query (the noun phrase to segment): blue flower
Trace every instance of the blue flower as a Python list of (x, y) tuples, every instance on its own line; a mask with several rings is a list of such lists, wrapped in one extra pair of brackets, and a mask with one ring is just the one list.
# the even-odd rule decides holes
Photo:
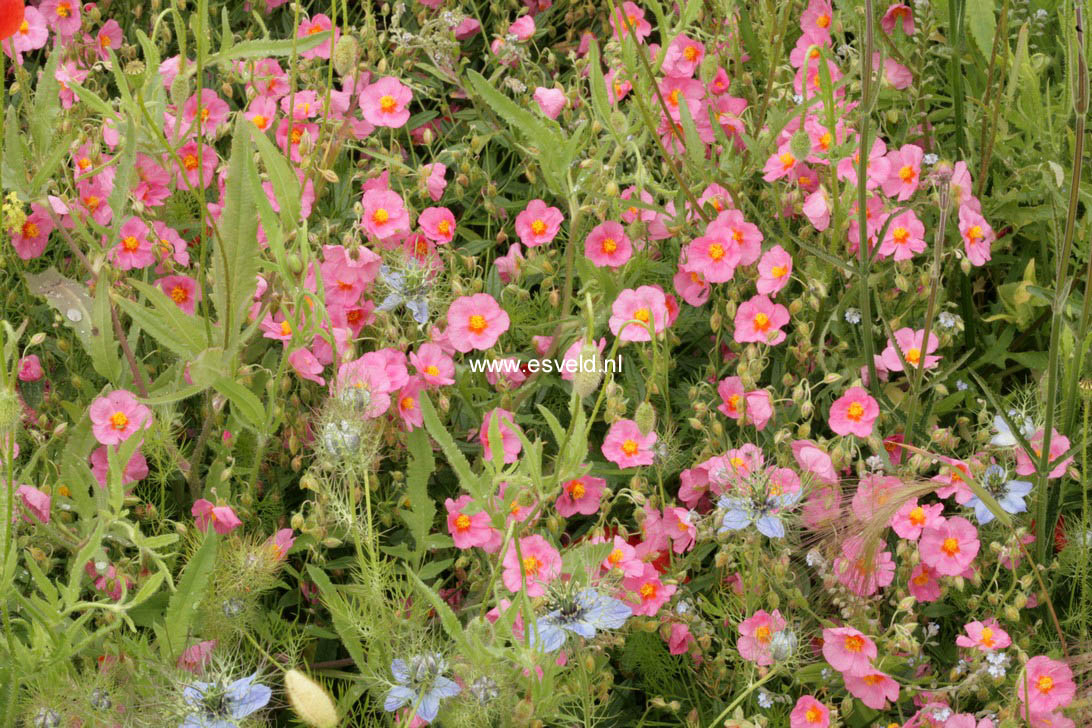
[(781, 518), (780, 510), (798, 501), (800, 492), (792, 493), (756, 498), (732, 496), (722, 496), (717, 503), (719, 508), (725, 509), (719, 532), (741, 530), (753, 524), (759, 532), (770, 538), (784, 538), (785, 528)]
[(269, 702), (272, 692), (269, 687), (253, 682), (258, 678), (256, 674), (237, 680), (225, 686), (220, 683), (195, 682), (183, 688), (183, 696), (186, 703), (196, 709), (185, 718), (179, 728), (238, 728), (238, 721), (262, 708)]
[[(999, 447), (1011, 447), (1016, 446), (1018, 441), (1008, 425), (1004, 417), (999, 414), (994, 417), (994, 427), (998, 433), (990, 440), (990, 444)], [(1034, 435), (1035, 429), (1032, 418), (1025, 416), (1022, 423), (1018, 420), (1018, 412), (1010, 410), (1008, 414), (1013, 421), (1020, 425), (1021, 434), (1027, 439)]]
[(584, 589), (573, 597), (563, 597), (557, 608), (536, 620), (536, 634), (532, 644), (548, 652), (552, 652), (561, 648), (570, 633), (589, 639), (593, 638), (598, 630), (619, 629), (632, 614), (632, 608), (620, 600), (599, 593), (593, 589)]
[(427, 723), (433, 722), (437, 716), (441, 699), (457, 696), (461, 691), (460, 686), (451, 680), (439, 674), (446, 668), (446, 663), (439, 653), (430, 653), (423, 655), (417, 655), (408, 660), (396, 659), (391, 662), (391, 670), (397, 684), (388, 691), (383, 708), (390, 713), (409, 704), (419, 718)]
[[(1011, 514), (1023, 513), (1028, 510), (1024, 499), (1029, 494), (1033, 487), (1032, 482), (1015, 480), (1007, 480), (1007, 470), (995, 464), (988, 467), (981, 480), (982, 485), (995, 499), (1004, 511)], [(974, 509), (976, 518), (980, 524), (985, 525), (994, 520), (994, 514), (978, 496), (974, 496), (965, 505)]]
[(408, 282), (405, 274), (391, 271), (387, 265), (380, 267), (380, 276), (382, 280), (391, 291), (377, 307), (377, 310), (390, 311), (404, 304), (419, 325), (425, 325), (429, 319), (427, 292), (427, 287), (423, 285), (413, 285)]

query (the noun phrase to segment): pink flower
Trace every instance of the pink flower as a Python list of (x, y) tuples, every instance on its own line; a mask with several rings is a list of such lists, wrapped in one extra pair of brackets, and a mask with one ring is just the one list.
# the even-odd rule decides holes
[(666, 532), (673, 544), (673, 552), (681, 554), (691, 549), (696, 543), (697, 529), (693, 521), (693, 516), (688, 509), (676, 507), (665, 509), (663, 522)]
[(662, 290), (652, 286), (641, 286), (636, 289), (623, 289), (613, 303), (609, 323), (610, 331), (622, 341), (651, 341), (651, 335), (647, 325), (652, 324), (653, 331), (658, 334), (666, 329), (668, 315), (666, 299)]
[(739, 305), (735, 317), (734, 340), (739, 343), (755, 342), (774, 346), (783, 342), (787, 335), (781, 328), (789, 322), (789, 312), (785, 306), (775, 303), (765, 295), (760, 294)]
[(585, 476), (567, 481), (562, 487), (562, 491), (556, 502), (556, 508), (560, 516), (568, 518), (577, 513), (591, 515), (598, 511), (602, 494), (606, 484), (605, 479), (589, 476)]
[[(1015, 450), (1017, 474), (1027, 476), (1036, 472), (1042, 452), (1042, 448), (1044, 437), (1044, 432), (1041, 428), (1033, 436), (1029, 442), (1036, 457), (1034, 463), (1022, 447), (1017, 446)], [(1056, 430), (1052, 430), (1052, 436), (1050, 445), (1049, 462), (1053, 463), (1070, 449), (1070, 440)], [(1054, 466), (1047, 477), (1052, 479), (1062, 477), (1074, 459), (1070, 457)]]
[(898, 683), (887, 675), (876, 670), (872, 670), (858, 676), (846, 674), (843, 675), (847, 691), (867, 706), (875, 710), (884, 710), (889, 700), (893, 702), (897, 701), (900, 691)]
[(842, 545), (842, 555), (834, 560), (834, 568), (840, 583), (859, 596), (869, 596), (892, 583), (894, 576), (895, 566), (890, 552), (882, 549), (882, 545), (866, 548), (863, 536), (853, 536), (845, 540)]
[(138, 218), (132, 216), (121, 225), (118, 244), (111, 249), (111, 260), (118, 269), (123, 271), (144, 268), (157, 262), (152, 247), (148, 238), (149, 230), (146, 224)]
[(472, 500), (470, 495), (464, 495), (455, 500), (448, 498), (444, 501), (447, 512), (447, 527), (456, 547), (460, 549), (466, 549), (474, 547), (483, 547), (491, 542), (498, 533), (492, 526), (491, 518), (487, 512), (481, 511), (471, 514), (465, 514), (465, 510)]
[(585, 241), (585, 254), (596, 267), (620, 268), (632, 257), (633, 247), (622, 226), (618, 222), (608, 221), (597, 226), (590, 232)]
[(924, 237), (924, 226), (912, 210), (908, 210), (894, 217), (887, 229), (887, 233), (880, 245), (877, 255), (882, 258), (890, 256), (896, 261), (909, 260), (916, 254), (925, 250), (926, 244)]
[(321, 376), (325, 368), (315, 355), (308, 348), (297, 348), (290, 353), (288, 357), (288, 362), (300, 377), (313, 381), (321, 386), (325, 386), (325, 379)]
[(763, 180), (767, 182), (771, 182), (789, 175), (797, 164), (799, 160), (792, 154), (789, 142), (785, 142), (778, 148), (777, 152), (770, 156), (767, 160), (764, 166), (764, 171)]
[(510, 544), (503, 560), (502, 582), (510, 592), (520, 592), (526, 582), (526, 595), (532, 598), (542, 596), (546, 591), (546, 586), (560, 575), (562, 561), (559, 552), (540, 535), (533, 535), (519, 539), (518, 555), (516, 547)]
[(800, 19), (800, 26), (803, 33), (811, 40), (810, 44), (823, 45), (829, 45), (830, 29), (832, 22), (832, 5), (830, 0), (810, 0)]
[(796, 440), (791, 443), (791, 449), (798, 464), (803, 470), (816, 476), (819, 481), (829, 484), (838, 484), (838, 475), (834, 469), (832, 461), (829, 455), (813, 442), (806, 440)]
[(937, 573), (925, 564), (918, 564), (912, 571), (909, 579), (908, 588), (911, 595), (920, 602), (926, 603), (935, 601), (940, 597), (941, 591)]
[(80, 15), (81, 9), (81, 4), (75, 0), (44, 0), (37, 8), (44, 17), (47, 24), (63, 38), (72, 38), (80, 29), (82, 24)]
[(644, 563), (636, 554), (636, 550), (620, 536), (616, 535), (613, 540), (613, 548), (601, 564), (601, 568), (605, 571), (611, 571), (616, 568), (621, 570), (624, 577), (639, 577), (644, 571)]
[(729, 281), (733, 278), (735, 270), (740, 261), (740, 249), (730, 238), (731, 232), (726, 225), (719, 224), (715, 220), (706, 227), (706, 234), (691, 241), (685, 248), (682, 254), (685, 261), (681, 268), (688, 272), (696, 272), (708, 283), (721, 283)]
[(622, 581), (622, 587), (626, 593), (623, 599), (632, 606), (634, 615), (649, 616), (654, 616), (676, 591), (677, 587), (673, 585), (666, 585), (660, 580), (659, 573), (651, 563), (644, 562), (639, 576), (626, 576)]
[(484, 418), (478, 434), (484, 450), (484, 457), (488, 460), (492, 460), (493, 454), (489, 437), (489, 432), (492, 422), (496, 420), (501, 442), (504, 463), (512, 463), (516, 461), (522, 448), (522, 443), (516, 433), (520, 430), (514, 421), (512, 413), (499, 407), (488, 412)]
[(669, 653), (673, 655), (685, 654), (688, 650), (690, 645), (694, 643), (695, 639), (690, 632), (688, 625), (676, 622), (671, 625), (670, 635), (668, 639)]
[(1022, 703), (1026, 705), (1031, 713), (1038, 714), (1051, 712), (1057, 709), (1066, 707), (1075, 698), (1076, 688), (1071, 670), (1065, 663), (1043, 656), (1035, 656), (1026, 663), (1024, 673), (1017, 681), (1017, 694)]
[(447, 169), (446, 165), (437, 162), (425, 165), (421, 169), (427, 173), (425, 184), (430, 197), (433, 201), (437, 201), (442, 197), (447, 184), (445, 177)]
[(724, 379), (718, 384), (717, 391), (723, 403), (717, 407), (718, 411), (733, 419), (740, 419), (744, 415), (745, 403), (745, 390), (740, 377), (732, 376)]
[(536, 27), (534, 19), (531, 15), (525, 15), (512, 22), (509, 27), (508, 32), (516, 37), (519, 41), (528, 41), (533, 37)]
[(736, 645), (741, 657), (760, 666), (772, 665), (774, 661), (771, 650), (771, 644), (774, 634), (784, 629), (788, 624), (776, 608), (771, 614), (763, 610), (759, 610), (739, 624), (738, 629), (741, 636), (737, 639)]
[(504, 332), (508, 330), (510, 323), (509, 316), (490, 294), (480, 293), (470, 296), (463, 296), (456, 299), (450, 304), (447, 314), (448, 329), (447, 334), (451, 345), (459, 352), (466, 353), (472, 350), (486, 350), (492, 347)]
[(980, 548), (977, 529), (967, 520), (961, 517), (952, 517), (923, 528), (919, 548), (922, 562), (934, 569), (941, 575), (953, 576), (962, 574), (972, 563)]
[(920, 173), (923, 156), (923, 151), (921, 147), (911, 144), (906, 144), (898, 150), (888, 152), (887, 157), (889, 170), (888, 175), (882, 182), (882, 188), (885, 195), (904, 201), (910, 198), (918, 188), (920, 180)]
[[(927, 369), (935, 367), (942, 357), (930, 355), (939, 347), (939, 340), (935, 334), (930, 332), (927, 350), (923, 352), (923, 346), (924, 330), (914, 330), (908, 327), (904, 327), (894, 332), (895, 341), (888, 340), (887, 345), (880, 355), (884, 367), (891, 371), (904, 371), (902, 360), (915, 369), (921, 365)], [(901, 359), (895, 349), (896, 345), (903, 355)], [(924, 353), (924, 365), (922, 363)]]
[(18, 363), (18, 380), (24, 382), (32, 382), (40, 380), (43, 375), (43, 370), (38, 356), (32, 354), (21, 358)]
[(916, 541), (920, 536), (923, 529), (927, 526), (942, 520), (943, 504), (931, 504), (919, 505), (917, 499), (912, 499), (901, 506), (892, 517), (890, 525), (899, 537)]
[(872, 661), (876, 659), (878, 652), (875, 642), (859, 631), (851, 627), (823, 629), (823, 643), (822, 650), (824, 658), (832, 667), (842, 673), (852, 675), (863, 675), (872, 670)]
[(362, 198), (363, 214), (361, 220), (361, 225), (368, 234), (377, 239), (382, 240), (389, 238), (398, 233), (404, 233), (410, 231), (409, 216), (402, 199), (397, 193), (387, 189), (370, 189), (365, 192)]
[(193, 645), (184, 650), (178, 659), (177, 663), (177, 667), (190, 672), (195, 675), (200, 675), (203, 671), (205, 667), (211, 659), (212, 652), (217, 644), (217, 640), (208, 640)]
[(762, 233), (756, 225), (746, 222), (741, 211), (734, 209), (722, 211), (706, 229), (706, 236), (712, 236), (711, 229), (725, 232), (727, 238), (737, 246), (739, 253), (738, 264), (745, 266), (754, 264), (759, 258), (761, 254)]
[(890, 501), (894, 493), (902, 484), (898, 477), (880, 475), (871, 473), (864, 476), (859, 483), (852, 502), (852, 510), (858, 521), (867, 522)]
[(758, 264), (759, 277), (756, 283), (757, 293), (765, 295), (775, 295), (789, 282), (792, 269), (792, 256), (779, 245), (775, 246), (764, 253)]
[(988, 652), (997, 649), (1003, 649), (1011, 645), (1011, 639), (1006, 631), (1001, 628), (995, 619), (990, 619), (985, 622), (973, 621), (966, 624), (965, 629), (968, 636), (959, 635), (956, 639), (956, 645), (961, 647), (974, 648), (984, 652)]
[(652, 449), (657, 440), (657, 435), (653, 430), (643, 436), (635, 420), (622, 419), (614, 422), (611, 426), (604, 440), (601, 448), (605, 457), (620, 468), (625, 468), (652, 464), (654, 456)]
[(188, 276), (182, 275), (170, 275), (157, 280), (156, 283), (167, 296), (184, 312), (190, 315), (194, 315), (196, 303), (201, 300), (201, 293), (196, 280)]
[(528, 248), (536, 248), (554, 239), (565, 217), (557, 207), (549, 207), (541, 200), (531, 200), (520, 214), (515, 217), (515, 233), (520, 237), (520, 241)]
[(556, 119), (566, 105), (567, 101), (564, 91), (557, 89), (541, 87), (536, 87), (533, 97), (543, 114), (551, 119)]
[(665, 75), (686, 78), (692, 77), (705, 56), (705, 48), (703, 44), (688, 37), (684, 34), (679, 34), (669, 43), (661, 68)]
[[(581, 356), (585, 342), (584, 338), (577, 338), (569, 347), (565, 352), (562, 358), (563, 363), (561, 374), (561, 378), (566, 381), (572, 381), (579, 370), (581, 366), (590, 366), (587, 359), (582, 359)], [(596, 346), (600, 355), (604, 352), (606, 344), (606, 338), (601, 338), (598, 342), (587, 342)], [(571, 365), (566, 363), (570, 361), (575, 363)], [(570, 366), (573, 370), (569, 371)]]
[(180, 165), (176, 171), (177, 184), (180, 189), (197, 189), (202, 186), (210, 188), (219, 160), (215, 150), (210, 144), (205, 144), (199, 147), (196, 141), (190, 141), (179, 148), (177, 152), (177, 158)]
[(616, 38), (620, 39), (630, 33), (634, 33), (638, 40), (646, 38), (650, 35), (652, 30), (651, 25), (645, 18), (644, 10), (631, 1), (627, 0), (612, 13), (609, 21)]
[(687, 304), (697, 307), (707, 302), (711, 293), (711, 286), (701, 273), (686, 270), (685, 264), (681, 264), (672, 280), (675, 289)]
[(90, 406), (89, 413), (95, 438), (103, 445), (116, 445), (128, 439), (138, 430), (146, 427), (151, 424), (152, 412), (148, 407), (139, 403), (133, 394), (126, 390), (115, 390), (107, 395), (97, 398)]
[[(1051, 713), (1032, 713), (1030, 716), (1030, 728), (1076, 728), (1075, 722), (1060, 713), (1053, 712)], [(985, 728), (993, 728), (992, 722), (986, 725)], [(983, 728), (982, 723), (977, 728)]]
[(23, 10), (23, 20), (12, 35), (2, 43), (5, 54), (11, 56), (11, 49), (14, 48), (16, 62), (22, 64), (22, 53), (40, 49), (45, 45), (48, 38), (48, 31), (46, 19), (36, 7), (27, 5)]
[[(214, 90), (207, 88), (203, 88), (200, 93), (201, 116), (200, 121), (200, 132), (206, 136), (214, 136), (218, 126), (226, 121), (230, 110), (228, 104), (220, 98)], [(198, 95), (195, 93), (188, 98), (183, 105), (182, 116), (187, 125), (187, 129), (192, 130), (192, 124), (197, 120), (198, 110)]]
[(242, 524), (230, 506), (215, 506), (209, 501), (203, 498), (198, 500), (193, 504), (191, 512), (195, 519), (195, 527), (202, 532), (207, 532), (210, 523), (219, 535), (226, 535)]
[(412, 90), (393, 77), (388, 76), (379, 79), (365, 87), (359, 98), (359, 104), (366, 121), (378, 127), (398, 128), (404, 126), (410, 117), (408, 106), (413, 97)]
[(289, 528), (284, 528), (276, 531), (273, 535), (269, 537), (265, 543), (274, 557), (278, 561), (283, 560), (294, 544), (295, 538), (293, 529)]
[[(139, 448), (132, 456), (126, 465), (122, 474), (122, 486), (130, 485), (144, 479), (149, 473), (147, 462)], [(108, 446), (102, 445), (92, 452), (90, 459), (92, 473), (100, 487), (107, 488), (109, 469), (109, 461)], [(116, 455), (117, 448), (115, 445), (114, 450)]]
[(417, 351), (409, 355), (409, 359), (427, 386), (433, 388), (454, 384), (455, 364), (451, 357), (447, 356), (438, 344), (427, 342), (419, 346)]
[(872, 434), (874, 422), (879, 417), (879, 406), (875, 399), (871, 397), (866, 390), (860, 387), (851, 387), (839, 398), (832, 403), (829, 418), (829, 426), (837, 435), (853, 435), (863, 438), (867, 438)]
[(357, 403), (363, 410), (362, 414), (365, 419), (373, 419), (381, 416), (389, 409), (391, 392), (395, 391), (400, 385), (392, 381), (387, 371), (362, 356), (357, 359), (345, 362), (339, 366), (335, 382), (335, 389), (343, 397)]
[(790, 728), (829, 728), (830, 722), (829, 709), (814, 697), (810, 695), (806, 695), (799, 698), (790, 714)]
[(977, 209), (968, 204), (960, 205), (958, 214), (960, 235), (963, 241), (968, 259), (974, 266), (981, 266), (991, 259), (991, 247), (996, 237), (993, 229)]
[(29, 260), (41, 256), (45, 250), (50, 234), (54, 228), (54, 224), (46, 209), (36, 203), (31, 203), (31, 212), (26, 218), (21, 228), (10, 230), (12, 245), (19, 257), (23, 260)]
[[(47, 525), (50, 521), (51, 497), (37, 488), (26, 485), (19, 485), (16, 491), (24, 507), (40, 522)], [(24, 521), (32, 522), (24, 515)]]
[[(311, 18), (301, 20), (297, 32), (297, 38), (304, 38), (322, 32), (331, 30), (332, 26), (330, 18), (323, 14), (317, 14)], [(322, 43), (311, 49), (300, 54), (302, 58), (309, 59), (315, 58), (330, 59), (331, 55), (331, 47), (336, 44), (339, 37), (339, 31), (335, 27), (332, 39)]]
[[(886, 57), (883, 61), (883, 78), (886, 83), (896, 90), (904, 90), (912, 85), (913, 81), (913, 75), (909, 68), (890, 57)], [(878, 68), (880, 60), (880, 55), (878, 52), (873, 55), (873, 67)]]
[(912, 10), (909, 5), (899, 2), (889, 6), (881, 21), (881, 27), (886, 34), (891, 35), (901, 20), (901, 26), (905, 34), (908, 36), (915, 34), (915, 24)]
[(447, 207), (429, 207), (422, 211), (418, 217), (418, 224), (425, 236), (438, 244), (445, 244), (451, 242), (454, 236), (456, 224), (453, 213)]

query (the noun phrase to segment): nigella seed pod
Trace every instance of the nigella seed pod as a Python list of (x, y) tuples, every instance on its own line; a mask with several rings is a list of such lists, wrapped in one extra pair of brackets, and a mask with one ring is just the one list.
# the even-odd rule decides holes
[(32, 723), (35, 728), (58, 728), (61, 724), (61, 717), (57, 712), (47, 708), (41, 708), (35, 716)]
[(334, 728), (338, 722), (338, 716), (334, 703), (326, 691), (317, 683), (299, 671), (292, 669), (284, 674), (285, 690), (293, 709), (303, 722), (315, 728)]
[(234, 618), (240, 615), (245, 609), (245, 604), (239, 598), (229, 598), (223, 602), (222, 609), (223, 614), (229, 618)]
[(111, 708), (112, 702), (107, 692), (100, 688), (96, 688), (91, 693), (89, 701), (92, 707), (98, 710), (107, 710)]
[(798, 640), (794, 632), (790, 629), (786, 629), (775, 633), (770, 643), (771, 655), (775, 661), (780, 662), (788, 660), (795, 652), (798, 644)]

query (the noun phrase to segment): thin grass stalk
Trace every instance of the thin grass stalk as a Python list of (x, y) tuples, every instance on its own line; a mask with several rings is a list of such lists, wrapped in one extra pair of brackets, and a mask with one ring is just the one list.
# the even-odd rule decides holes
[[(1036, 527), (1036, 549), (1041, 563), (1049, 559), (1048, 536), (1052, 533), (1061, 489), (1049, 489), (1050, 454), (1058, 392), (1060, 340), (1061, 329), (1065, 324), (1063, 313), (1071, 283), (1067, 278), (1075, 228), (1083, 160), (1086, 118), (1089, 104), (1088, 71), (1084, 50), (1083, 9), (1078, 4), (1075, 8), (1076, 41), (1076, 85), (1073, 91), (1075, 117), (1075, 133), (1069, 201), (1065, 228), (1057, 262), (1055, 292), (1052, 303), (1053, 316), (1048, 354), (1047, 391), (1045, 406), (1045, 419), (1038, 468), (1039, 493), (1037, 500)], [(1067, 413), (1063, 417), (1063, 424), (1070, 419), (1069, 413), (1075, 405), (1075, 401), (1066, 402)]]
[(869, 126), (872, 98), (873, 71), (871, 64), (874, 42), (874, 13), (873, 0), (865, 0), (865, 49), (861, 59), (862, 98), (858, 132), (860, 141), (857, 170), (857, 190), (859, 238), (858, 242), (860, 299), (863, 325), (862, 336), (870, 389), (878, 386), (878, 378), (874, 357), (874, 347), (872, 327), (871, 294), (868, 281), (870, 266), (870, 257), (868, 249), (867, 196), (866, 183), (870, 148), (869, 139)]

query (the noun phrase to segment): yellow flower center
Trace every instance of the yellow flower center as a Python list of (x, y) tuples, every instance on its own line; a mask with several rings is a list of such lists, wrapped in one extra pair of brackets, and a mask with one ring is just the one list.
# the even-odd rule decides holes
[(109, 419), (111, 428), (119, 432), (125, 430), (129, 423), (129, 418), (122, 412), (118, 411), (111, 415)]
[(188, 154), (183, 157), (183, 166), (188, 171), (192, 171), (196, 170), (199, 164), (196, 154)]
[(572, 482), (569, 487), (569, 494), (571, 499), (578, 500), (584, 497), (586, 493), (586, 489), (582, 481), (577, 480)]
[(973, 225), (967, 232), (967, 237), (969, 242), (974, 243), (981, 241), (984, 237), (983, 231), (980, 225)]
[(683, 51), (683, 55), (686, 60), (692, 62), (696, 60), (699, 54), (699, 49), (695, 46), (686, 46)]
[(177, 304), (181, 304), (187, 302), (189, 298), (189, 295), (186, 289), (180, 285), (175, 285), (170, 292), (170, 298)]
[(943, 540), (941, 547), (941, 551), (949, 557), (953, 557), (960, 552), (960, 545), (956, 538), (949, 537)]
[(445, 236), (449, 236), (451, 227), (449, 220), (441, 220), (437, 225), (437, 229), (439, 233)]
[(847, 410), (847, 418), (853, 421), (858, 422), (862, 419), (865, 411), (863, 406), (860, 402), (854, 401), (849, 406)]
[(611, 237), (608, 237), (603, 240), (601, 245), (601, 249), (604, 254), (609, 254), (613, 253), (617, 250), (618, 246), (617, 242)]
[(439, 376), (440, 372), (437, 366), (433, 365), (428, 365), (425, 369), (425, 373), (432, 377)]
[(456, 529), (460, 532), (463, 532), (469, 529), (471, 525), (471, 521), (470, 517), (464, 514), (459, 514), (454, 521)]
[(268, 120), (264, 115), (256, 115), (252, 118), (252, 122), (259, 130), (265, 130), (268, 124)]
[(708, 251), (709, 257), (714, 261), (719, 261), (726, 255), (723, 246), (718, 243), (710, 244)]
[(738, 412), (738, 405), (742, 397), (738, 394), (732, 394), (728, 399), (727, 403), (726, 403), (729, 410), (734, 413)]
[(899, 169), (898, 177), (904, 182), (910, 182), (916, 177), (916, 173), (911, 165), (905, 165)]
[(406, 396), (401, 400), (400, 405), (401, 409), (406, 410), (410, 410), (414, 409), (416, 403), (414, 399), (410, 396)]
[(290, 336), (292, 332), (290, 323), (286, 320), (280, 323), (280, 331), (283, 336)]
[(821, 135), (818, 141), (820, 148), (825, 151), (829, 150), (830, 146), (833, 141), (833, 137), (830, 132), (826, 132), (822, 135)]
[(762, 643), (766, 643), (770, 641), (771, 637), (771, 631), (769, 627), (765, 625), (762, 625), (757, 628), (755, 632), (755, 638)]
[(791, 153), (786, 152), (779, 155), (779, 160), (782, 165), (784, 170), (790, 169), (794, 165), (796, 161), (794, 157)]
[(32, 238), (39, 236), (39, 228), (34, 222), (28, 221), (23, 224), (22, 233), (23, 237)]
[(921, 350), (917, 347), (912, 347), (906, 352), (905, 357), (907, 362), (917, 367), (921, 359)]
[(650, 319), (650, 313), (649, 309), (645, 308), (640, 308), (634, 312), (633, 317), (637, 320), (643, 323), (648, 323)]
[(127, 236), (122, 239), (122, 246), (126, 251), (133, 252), (137, 251), (139, 248), (139, 241), (133, 236)]
[(767, 332), (770, 328), (769, 316), (764, 313), (760, 312), (755, 314), (753, 322), (756, 330), (763, 333)]
[(522, 564), (525, 572), (528, 577), (535, 576), (542, 565), (538, 558), (534, 556), (527, 556), (522, 559)]
[(622, 559), (624, 555), (620, 548), (614, 548), (610, 553), (607, 558), (608, 562), (613, 565), (617, 565)]
[(828, 28), (831, 22), (831, 18), (828, 14), (823, 14), (818, 16), (816, 20), (816, 25), (820, 28)]
[(781, 278), (788, 274), (788, 270), (786, 266), (774, 266), (771, 270), (771, 275), (776, 278)]
[(62, 1), (64, 2), (59, 3), (56, 9), (56, 15), (61, 18), (66, 18), (70, 16), (71, 12), (69, 3), (66, 1)]
[(534, 235), (540, 235), (544, 234), (547, 228), (545, 222), (540, 219), (536, 219), (531, 223), (530, 228)]
[(816, 706), (812, 706), (805, 712), (805, 718), (808, 722), (817, 724), (821, 722), (822, 717), (822, 713)]
[(390, 218), (389, 212), (384, 208), (377, 208), (372, 215), (372, 219), (375, 224), (381, 225), (387, 223)]
[(874, 674), (869, 674), (871, 675), (866, 675), (863, 679), (866, 684), (871, 685), (875, 685), (882, 682), (884, 678), (884, 675)]
[(844, 648), (848, 651), (855, 653), (859, 653), (864, 647), (865, 643), (863, 637), (856, 635), (850, 635), (845, 638), (844, 643)]
[(476, 334), (481, 334), (487, 327), (487, 322), (484, 316), (477, 314), (469, 316), (468, 325), (468, 329)]
[(383, 113), (394, 113), (397, 109), (397, 101), (393, 96), (387, 95), (382, 95), (379, 101), (380, 108)]
[(910, 236), (909, 231), (905, 228), (900, 226), (895, 228), (893, 232), (893, 239), (896, 244), (906, 244), (908, 241)]
[(631, 456), (635, 455), (638, 451), (639, 447), (636, 441), (630, 439), (626, 439), (622, 445), (622, 450), (627, 456)]
[(908, 519), (913, 526), (918, 527), (924, 526), (925, 521), (925, 512), (922, 506), (918, 506), (912, 509), (908, 515)]
[(657, 593), (657, 588), (655, 584), (651, 582), (646, 582), (639, 588), (639, 593), (643, 600), (647, 601), (655, 598)]
[(1036, 686), (1039, 691), (1044, 694), (1049, 694), (1054, 687), (1054, 680), (1049, 676), (1042, 676), (1036, 681)]
[(983, 627), (981, 632), (980, 639), (981, 644), (987, 647), (992, 647), (995, 643), (993, 636), (993, 630), (988, 627)]

